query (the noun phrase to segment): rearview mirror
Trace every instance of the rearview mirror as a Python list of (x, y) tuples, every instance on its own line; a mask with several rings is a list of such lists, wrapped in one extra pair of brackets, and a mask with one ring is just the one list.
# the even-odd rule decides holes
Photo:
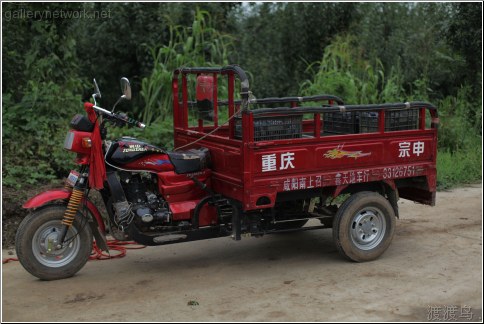
[(97, 83), (95, 77), (93, 80), (95, 88), (94, 91), (95, 89), (95, 93), (93, 95), (98, 98), (101, 98), (101, 94)]
[(123, 95), (123, 99), (131, 100), (131, 89), (129, 80), (127, 78), (123, 77), (122, 79), (121, 77), (121, 88)]
[(120, 81), (122, 93), (124, 93), (122, 95), (117, 101), (114, 105), (112, 109), (112, 112), (114, 112), (115, 108), (119, 102), (120, 102), (123, 100), (130, 100), (131, 98), (131, 88), (129, 80), (125, 77), (122, 77)]

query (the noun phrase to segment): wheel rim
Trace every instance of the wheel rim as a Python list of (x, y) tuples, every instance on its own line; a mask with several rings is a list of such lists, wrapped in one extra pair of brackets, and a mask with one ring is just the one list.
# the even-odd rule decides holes
[(361, 250), (370, 250), (378, 246), (384, 238), (386, 230), (386, 223), (384, 215), (378, 208), (372, 207), (366, 207), (355, 214), (351, 223), (350, 232), (350, 236), (353, 243)]
[(77, 255), (80, 249), (80, 238), (76, 230), (72, 225), (67, 232), (66, 238), (73, 238), (69, 243), (64, 245), (61, 249), (55, 249), (56, 241), (62, 227), (60, 221), (53, 220), (46, 223), (39, 227), (35, 233), (32, 242), (32, 249), (34, 257), (43, 265), (49, 267), (56, 268), (64, 266), (70, 263)]

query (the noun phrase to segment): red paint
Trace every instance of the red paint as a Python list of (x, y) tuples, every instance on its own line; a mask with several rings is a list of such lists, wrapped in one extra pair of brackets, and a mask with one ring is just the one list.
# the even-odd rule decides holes
[(90, 162), (90, 155), (88, 154), (84, 154), (78, 153), (76, 159), (75, 158), (75, 163), (79, 165), (88, 165)]
[(152, 155), (145, 156), (138, 159), (129, 163), (120, 166), (124, 169), (129, 170), (138, 170), (152, 172), (172, 171), (175, 169), (171, 163), (167, 154), (150, 154)]
[[(203, 190), (192, 180), (187, 175), (181, 174), (177, 174), (172, 171), (168, 172), (161, 172), (157, 174), (158, 178), (158, 190), (169, 203), (176, 202), (181, 202), (189, 200), (199, 200), (208, 194)], [(200, 182), (210, 184), (209, 182), (210, 170), (206, 170), (201, 172), (196, 176)]]
[(92, 134), (91, 132), (87, 132), (79, 131), (71, 129), (72, 130), (69, 130), (70, 135), (67, 136), (72, 136), (73, 139), (71, 149), (68, 150), (77, 153), (90, 155), (91, 153), (91, 148), (86, 148), (82, 146), (82, 139), (88, 137), (86, 138), (91, 138)]
[(379, 114), (378, 125), (379, 132), (382, 134), (385, 132), (385, 111), (381, 111), (377, 114)]
[(218, 219), (217, 212), (216, 208), (207, 204), (205, 204), (201, 210), (200, 212), (199, 219), (199, 225), (200, 227), (214, 225), (218, 223)]
[(213, 96), (213, 107), (214, 115), (213, 119), (214, 125), (216, 128), (218, 125), (218, 105), (217, 86), (217, 82), (218, 82), (216, 73), (214, 73), (213, 76), (213, 90), (212, 88)]
[(102, 189), (104, 185), (104, 181), (106, 180), (106, 169), (103, 152), (101, 135), (100, 130), (100, 125), (98, 121), (98, 117), (93, 108), (95, 106), (91, 103), (87, 102), (83, 105), (86, 111), (89, 119), (94, 124), (94, 128), (91, 137), (91, 142), (92, 146), (90, 152), (90, 162), (89, 183), (91, 188), (98, 189)]
[(214, 79), (212, 76), (206, 75), (200, 75), (197, 77), (196, 94), (196, 99), (199, 101), (206, 100), (213, 101), (214, 95), (213, 91), (214, 87)]
[[(235, 111), (234, 96), (234, 87), (235, 79), (233, 74), (228, 75), (228, 108), (229, 116), (230, 116), (234, 115)], [(234, 138), (234, 128), (235, 122), (234, 124), (234, 119), (229, 120), (229, 138), (232, 139)]]
[[(188, 93), (189, 85), (187, 75), (194, 72), (182, 71), (182, 105), (174, 104), (175, 116), (184, 116), (174, 120), (174, 136), (175, 148), (198, 140), (195, 146), (209, 148), (214, 161), (210, 180), (212, 189), (218, 193), (241, 202), (244, 210), (254, 210), (273, 206), (277, 193), (300, 190), (301, 186), (327, 187), (336, 192), (352, 184), (378, 181), (393, 184), (395, 179), (421, 177), (428, 187), (428, 193), (436, 192), (436, 180), (437, 128), (438, 119), (437, 111), (429, 105), (413, 103), (413, 108), (420, 110), (418, 128), (413, 130), (385, 131), (385, 115), (390, 113), (387, 109), (378, 110), (378, 130), (372, 133), (366, 133), (335, 135), (321, 134), (325, 128), (320, 113), (312, 113), (313, 119), (305, 119), (303, 123), (303, 134), (302, 138), (261, 141), (254, 140), (254, 124), (255, 116), (251, 110), (240, 113), (242, 120), (242, 139), (233, 139), (235, 123), (232, 121), (215, 135), (206, 135), (212, 129), (205, 125), (201, 132), (198, 126), (189, 128), (186, 123), (188, 112), (188, 99), (194, 96)], [(189, 197), (189, 193), (194, 187), (181, 179), (175, 181), (172, 175), (159, 175), (160, 183), (160, 192), (173, 195), (178, 202), (182, 196)], [(233, 100), (242, 97), (234, 85), (234, 80), (237, 76), (234, 72), (225, 70), (219, 73), (227, 77), (228, 91), (229, 115), (235, 113), (234, 107), (240, 108)], [(262, 173), (262, 157), (272, 154), (276, 155), (276, 169)], [(339, 147), (350, 153), (334, 159), (329, 158), (324, 154)], [(281, 167), (281, 154), (293, 153), (292, 167)], [(257, 207), (257, 200), (261, 197), (268, 197), (272, 204)], [(425, 110), (429, 110), (432, 121), (431, 128), (425, 128)], [(410, 143), (410, 155), (401, 153), (403, 143)], [(178, 75), (174, 75), (173, 89), (178, 91)], [(327, 100), (323, 105), (334, 105), (333, 100)], [(288, 180), (292, 183), (287, 191)], [(290, 105), (291, 101), (287, 101), (286, 108)], [(312, 106), (322, 107), (320, 103)], [(299, 179), (298, 184), (294, 183), (295, 179)]]
[[(187, 177), (187, 175), (177, 174), (174, 172), (161, 172), (157, 174), (158, 176), (158, 187), (159, 191), (169, 204), (171, 212), (173, 213), (173, 220), (177, 221), (184, 220), (190, 221), (193, 216), (193, 212), (199, 201), (207, 195), (206, 191), (201, 189), (195, 182)], [(201, 211), (199, 217), (199, 222), (200, 226), (207, 226), (217, 223), (217, 214), (215, 208), (208, 206), (204, 206)], [(210, 170), (205, 170), (196, 176), (200, 182), (205, 183), (210, 187)]]
[[(26, 202), (22, 207), (26, 209), (38, 208), (48, 203), (56, 201), (62, 200), (67, 202), (72, 192), (66, 189), (53, 189), (41, 193), (33, 197)], [(105, 226), (101, 215), (96, 206), (89, 200), (84, 200), (83, 203), (85, 204), (89, 211), (95, 218), (102, 233), (105, 233)]]
[[(174, 202), (170, 203), (170, 209), (173, 214), (173, 220), (176, 221), (186, 220), (188, 221), (192, 218), (194, 210), (199, 201), (200, 200), (189, 200), (185, 201), (179, 202)], [(202, 209), (201, 209), (199, 217), (199, 223), (200, 227), (214, 225), (218, 223), (217, 214), (216, 208), (207, 204), (206, 203)]]
[(183, 104), (182, 106), (183, 108), (181, 112), (181, 117), (182, 123), (186, 129), (187, 127), (188, 129), (188, 98), (187, 81), (186, 74), (182, 74), (182, 96)]
[(191, 219), (191, 213), (195, 208), (197, 204), (198, 200), (187, 200), (189, 201), (175, 202), (170, 203), (170, 209), (173, 214), (173, 221), (187, 220)]
[(314, 137), (319, 138), (320, 136), (322, 123), (321, 122), (321, 118), (320, 113), (318, 113), (314, 115), (315, 126), (314, 127)]
[(425, 108), (421, 108), (419, 112), (420, 117), (419, 122), (419, 129), (421, 130), (425, 130), (426, 126), (426, 118), (425, 116), (426, 112)]

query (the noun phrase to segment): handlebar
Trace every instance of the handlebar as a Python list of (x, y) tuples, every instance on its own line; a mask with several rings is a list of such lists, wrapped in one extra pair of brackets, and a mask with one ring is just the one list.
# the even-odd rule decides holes
[(143, 129), (147, 126), (146, 125), (138, 121), (128, 117), (127, 115), (123, 114), (117, 114), (109, 111), (103, 108), (94, 105), (93, 108), (94, 109), (100, 113), (108, 117), (108, 118), (112, 118), (114, 119), (137, 127)]

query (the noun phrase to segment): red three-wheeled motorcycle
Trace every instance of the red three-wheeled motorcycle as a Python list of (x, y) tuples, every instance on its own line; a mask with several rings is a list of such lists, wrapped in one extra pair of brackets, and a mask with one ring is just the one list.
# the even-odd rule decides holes
[[(65, 188), (43, 192), (27, 201), (23, 207), (31, 211), (21, 224), (16, 235), (16, 249), (19, 260), (25, 269), (40, 279), (53, 280), (72, 276), (84, 266), (90, 256), (94, 240), (99, 248), (108, 251), (106, 235), (110, 234), (118, 240), (132, 240), (144, 245), (161, 245), (227, 236), (239, 241), (242, 236), (259, 236), (272, 233), (332, 228), (335, 246), (345, 258), (358, 262), (376, 259), (387, 249), (393, 237), (398, 211), (397, 200), (401, 197), (434, 206), (436, 189), (437, 111), (433, 105), (421, 102), (356, 105), (345, 105), (342, 99), (332, 95), (256, 99), (250, 90), (248, 76), (238, 65), (219, 67), (181, 68), (174, 71), (172, 86), (174, 132), (174, 151), (169, 151), (130, 136), (108, 141), (108, 126), (131, 126), (145, 128), (144, 124), (115, 111), (116, 103), (110, 111), (97, 105), (101, 95), (96, 82), (93, 103), (85, 103), (86, 115), (76, 115), (72, 120), (64, 145), (66, 150), (77, 153), (76, 162), (79, 167), (68, 175)], [(108, 213), (104, 216), (89, 198), (91, 189), (99, 190)], [(128, 79), (123, 78), (121, 82), (123, 94), (118, 101), (130, 99), (131, 91)], [(431, 122), (426, 124), (427, 111)]]

